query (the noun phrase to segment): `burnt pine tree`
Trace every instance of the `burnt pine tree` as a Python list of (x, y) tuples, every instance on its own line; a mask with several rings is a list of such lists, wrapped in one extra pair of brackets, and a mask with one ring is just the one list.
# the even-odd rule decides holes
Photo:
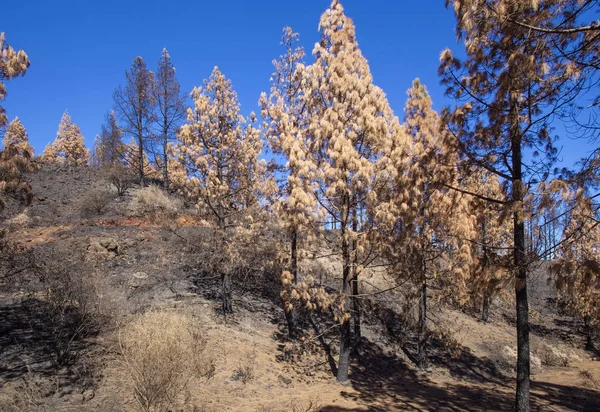
[(177, 128), (184, 119), (185, 121), (186, 111), (184, 104), (185, 100), (185, 95), (181, 93), (179, 83), (175, 76), (176, 71), (166, 48), (162, 50), (161, 56), (158, 62), (158, 68), (156, 73), (153, 92), (157, 110), (156, 123), (161, 141), (162, 150), (160, 164), (162, 168), (163, 182), (165, 189), (169, 188), (168, 159), (169, 142), (175, 140)]
[[(5, 33), (1, 32), (0, 35), (0, 101), (4, 100), (6, 96), (6, 88), (4, 84), (4, 80), (9, 80), (17, 76), (24, 75), (30, 64), (29, 60), (25, 52), (22, 49), (17, 51), (7, 44), (5, 38)], [(4, 107), (0, 105), (0, 128), (4, 128), (8, 121)]]
[[(298, 258), (299, 240), (302, 231), (306, 232), (307, 228), (311, 226), (311, 219), (306, 211), (312, 206), (311, 199), (307, 194), (307, 188), (303, 186), (304, 181), (298, 178), (298, 164), (295, 160), (295, 143), (302, 128), (306, 127), (305, 107), (301, 98), (301, 77), (296, 71), (299, 64), (302, 64), (305, 54), (303, 48), (296, 45), (300, 37), (289, 27), (285, 27), (281, 42), (286, 52), (273, 62), (276, 71), (272, 74), (272, 85), (269, 95), (262, 93), (259, 103), (261, 107), (261, 115), (265, 119), (264, 132), (270, 148), (274, 153), (283, 155), (286, 163), (277, 166), (285, 180), (280, 191), (280, 195), (274, 209), (289, 232), (290, 240), (290, 273), (292, 277), (291, 281), (294, 286), (298, 283)], [(293, 338), (297, 337), (297, 310), (292, 304), (284, 309), (288, 327), (289, 336)]]
[(351, 303), (354, 290), (352, 283), (357, 281), (356, 275), (362, 268), (355, 266), (356, 254), (368, 248), (369, 228), (354, 226), (354, 217), (364, 210), (370, 210), (369, 205), (376, 202), (375, 184), (381, 180), (380, 154), (389, 143), (392, 134), (399, 129), (398, 120), (394, 117), (383, 90), (375, 85), (366, 59), (362, 54), (356, 40), (354, 23), (345, 14), (340, 1), (334, 0), (320, 19), (321, 40), (312, 51), (316, 59), (313, 65), (297, 68), (302, 74), (302, 101), (306, 108), (307, 124), (295, 141), (294, 157), (298, 167), (298, 177), (310, 191), (314, 215), (339, 227), (338, 239), (330, 244), (341, 254), (343, 263), (340, 292), (344, 300), (337, 319), (340, 324), (340, 346), (337, 379), (340, 383), (348, 379), (352, 339), (351, 317), (357, 311), (357, 305)]
[[(255, 203), (257, 173), (261, 167), (259, 158), (262, 148), (259, 130), (254, 127), (254, 113), (250, 115), (248, 120), (240, 114), (240, 108), (237, 95), (228, 79), (215, 67), (204, 87), (197, 87), (192, 91), (193, 107), (187, 109), (187, 121), (182, 127), (178, 135), (178, 142), (174, 147), (174, 155), (184, 171), (181, 177), (183, 181), (178, 183), (188, 197), (197, 200), (199, 206), (216, 224), (216, 237), (221, 245), (220, 253), (227, 254), (227, 241), (229, 232), (235, 230), (248, 208)], [(223, 313), (232, 313), (232, 273), (224, 263), (218, 270), (221, 272), (223, 308)], [(221, 256), (223, 261), (227, 262), (227, 256)]]
[(100, 135), (96, 137), (94, 148), (94, 161), (97, 166), (101, 166), (113, 164), (122, 160), (124, 153), (123, 154), (124, 149), (122, 141), (122, 131), (118, 124), (114, 111), (112, 110), (105, 116), (105, 122), (101, 127), (101, 131)]
[(146, 64), (142, 58), (138, 56), (134, 60), (129, 70), (125, 73), (126, 81), (125, 85), (116, 89), (113, 95), (114, 105), (116, 114), (120, 118), (123, 134), (134, 138), (137, 145), (137, 171), (141, 186), (145, 185), (145, 169), (147, 161), (145, 157), (145, 149), (151, 141), (151, 127), (154, 117), (155, 100), (153, 92), (154, 86), (154, 76), (152, 72), (146, 68)]
[[(530, 411), (530, 358), (527, 280), (528, 269), (532, 259), (526, 253), (525, 223), (535, 211), (526, 205), (536, 203), (530, 198), (535, 195), (528, 190), (531, 184), (545, 180), (557, 153), (550, 131), (550, 122), (558, 115), (566, 114), (568, 106), (581, 92), (586, 84), (590, 67), (578, 65), (559, 51), (552, 33), (530, 29), (522, 24), (514, 24), (506, 16), (532, 27), (553, 27), (565, 12), (558, 4), (574, 6), (580, 2), (552, 1), (501, 1), (490, 7), (491, 2), (480, 0), (456, 0), (448, 3), (453, 4), (457, 20), (457, 35), (464, 41), (466, 57), (463, 62), (453, 56), (450, 50), (443, 51), (439, 71), (449, 95), (460, 101), (458, 106), (446, 112), (445, 118), (452, 132), (456, 135), (462, 154), (468, 161), (497, 175), (508, 189), (487, 200), (502, 204), (513, 217), (513, 239), (512, 268), (515, 287), (517, 318), (517, 366), (516, 411)], [(580, 17), (577, 13), (564, 20), (563, 29), (576, 26)], [(561, 43), (561, 48), (570, 46)]]

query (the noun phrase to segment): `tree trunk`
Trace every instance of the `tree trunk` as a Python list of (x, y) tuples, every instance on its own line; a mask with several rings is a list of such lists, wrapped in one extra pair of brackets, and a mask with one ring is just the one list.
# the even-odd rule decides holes
[[(292, 282), (296, 286), (298, 279), (298, 270), (297, 247), (297, 242), (298, 232), (294, 227), (291, 232), (291, 263), (290, 267), (293, 278)], [(291, 339), (295, 339), (298, 337), (297, 316), (297, 311), (293, 307), (290, 311), (284, 310), (285, 315), (288, 328), (288, 334)]]
[(227, 273), (221, 274), (222, 286), (222, 310), (224, 314), (229, 314), (233, 313), (232, 306), (232, 282), (231, 275)]
[(489, 309), (491, 298), (490, 299), (490, 294), (486, 288), (483, 293), (482, 314), (481, 318), (483, 322), (488, 322), (489, 318)]
[(420, 370), (424, 370), (428, 367), (427, 350), (427, 332), (426, 327), (427, 305), (427, 282), (425, 277), (423, 277), (419, 303), (419, 315), (418, 324), (419, 328), (418, 347), (417, 365)]
[(595, 350), (595, 348), (593, 340), (593, 329), (591, 324), (591, 320), (590, 316), (584, 316), (584, 326), (586, 337), (586, 342), (585, 349), (588, 350)]
[[(232, 306), (232, 290), (233, 286), (232, 283), (231, 274), (224, 270), (224, 268), (220, 268), (221, 272), (222, 292), (222, 308), (223, 314), (228, 314), (233, 313)], [(221, 214), (218, 218), (218, 234), (219, 238), (218, 240), (221, 244), (221, 253), (225, 253), (225, 230), (226, 224), (225, 219)]]
[(527, 280), (525, 224), (523, 218), (524, 210), (522, 202), (525, 194), (522, 179), (522, 139), (519, 125), (517, 100), (511, 95), (510, 130), (512, 142), (512, 162), (513, 192), (512, 199), (518, 208), (513, 214), (514, 238), (514, 263), (516, 270), (515, 289), (516, 299), (517, 325), (517, 373), (516, 396), (516, 412), (530, 412), (530, 350), (529, 333)]
[(168, 191), (169, 187), (168, 174), (168, 126), (166, 116), (163, 125), (163, 184), (164, 188)]
[(138, 167), (140, 179), (140, 183), (141, 187), (145, 187), (144, 171), (143, 140), (142, 136), (140, 133), (138, 140), (138, 163), (139, 163)]
[[(337, 380), (339, 382), (345, 382), (348, 380), (349, 372), (349, 366), (351, 347), (351, 334), (350, 319), (344, 319), (340, 327), (340, 348), (338, 365)], [(344, 297), (344, 312), (348, 311), (348, 295), (350, 292), (350, 271), (351, 267), (350, 246), (347, 238), (346, 225), (343, 221), (341, 225), (343, 266), (343, 278), (342, 293)]]
[[(359, 293), (359, 289), (358, 278), (359, 274), (357, 270), (358, 259), (357, 250), (357, 241), (353, 239), (352, 244), (353, 263), (352, 266), (352, 286), (351, 290), (352, 296), (351, 304), (353, 316), (354, 334), (354, 346), (357, 347), (360, 343), (362, 334), (361, 333), (361, 309), (359, 300), (357, 297)], [(357, 208), (355, 207), (353, 211), (352, 224), (353, 231), (357, 234), (358, 228)]]

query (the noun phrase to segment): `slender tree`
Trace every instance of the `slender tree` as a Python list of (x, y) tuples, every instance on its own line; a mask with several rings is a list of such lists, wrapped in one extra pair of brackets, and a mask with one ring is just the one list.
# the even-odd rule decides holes
[[(237, 95), (228, 79), (215, 67), (204, 87), (196, 87), (191, 94), (195, 106), (187, 110), (187, 122), (182, 127), (178, 135), (178, 142), (174, 149), (177, 158), (185, 170), (186, 181), (178, 184), (184, 188), (184, 192), (190, 197), (198, 200), (199, 204), (214, 220), (218, 230), (217, 235), (224, 243), (226, 230), (231, 227), (235, 228), (246, 210), (257, 202), (255, 194), (257, 177), (263, 168), (258, 158), (262, 149), (259, 130), (253, 126), (255, 119), (252, 113), (248, 120), (241, 115)], [(231, 273), (227, 270), (221, 270), (222, 285), (223, 313), (232, 313), (232, 282)]]
[[(30, 64), (29, 60), (26, 54), (23, 50), (16, 51), (10, 45), (6, 44), (5, 33), (1, 32), (0, 35), (0, 101), (4, 100), (6, 96), (6, 88), (3, 82), (20, 75), (24, 75)], [(0, 105), (0, 128), (5, 127), (8, 120), (5, 111), (4, 107)]]
[(162, 168), (164, 188), (169, 189), (169, 174), (168, 170), (169, 162), (169, 142), (174, 140), (176, 136), (176, 131), (182, 121), (185, 120), (186, 112), (184, 104), (185, 100), (185, 95), (180, 92), (180, 86), (175, 76), (175, 68), (171, 62), (171, 58), (166, 48), (162, 52), (161, 56), (158, 62), (158, 68), (155, 79), (154, 86), (154, 98), (156, 102), (157, 112), (156, 120), (162, 145), (161, 159), (160, 164)]
[(478, 168), (467, 168), (464, 172), (465, 176), (461, 186), (474, 195), (470, 197), (470, 211), (476, 218), (476, 236), (473, 240), (473, 257), (471, 289), (471, 295), (472, 301), (480, 305), (482, 322), (488, 322), (490, 306), (494, 297), (502, 293), (510, 281), (510, 273), (507, 269), (512, 248), (512, 227), (504, 212), (502, 205), (488, 202), (483, 199), (495, 196), (503, 190), (496, 175), (484, 169)]
[(593, 330), (600, 320), (600, 261), (597, 254), (600, 249), (600, 231), (598, 211), (600, 207), (584, 188), (579, 188), (569, 201), (570, 209), (568, 223), (565, 228), (561, 242), (557, 252), (558, 256), (552, 263), (552, 271), (556, 278), (556, 283), (560, 298), (571, 312), (583, 318), (586, 335), (586, 348), (592, 351), (595, 347)]
[(49, 144), (42, 155), (43, 161), (51, 162), (66, 163), (72, 165), (85, 165), (89, 163), (89, 151), (85, 146), (84, 138), (77, 124), (73, 123), (68, 111), (65, 111), (60, 122), (56, 138), (53, 143)]
[(5, 148), (12, 146), (18, 150), (19, 154), (23, 155), (27, 150), (32, 156), (34, 152), (33, 148), (29, 142), (27, 132), (25, 128), (18, 117), (15, 117), (10, 123), (8, 127), (5, 132), (3, 140), (3, 144)]
[[(351, 303), (352, 284), (366, 263), (355, 267), (356, 255), (369, 249), (368, 239), (371, 227), (354, 225), (355, 217), (376, 201), (375, 185), (381, 180), (382, 166), (378, 161), (383, 150), (390, 144), (392, 134), (400, 131), (398, 120), (393, 115), (383, 91), (373, 83), (369, 67), (357, 44), (354, 24), (345, 14), (340, 1), (334, 0), (320, 19), (321, 40), (314, 48), (315, 63), (307, 67), (299, 66), (298, 71), (302, 73), (302, 102), (306, 107), (307, 124), (294, 143), (295, 159), (297, 163), (297, 176), (310, 191), (306, 194), (313, 197), (314, 206), (313, 216), (319, 216), (323, 224), (327, 221), (333, 221), (339, 228), (339, 238), (331, 245), (341, 253), (343, 266), (340, 292), (344, 300), (342, 311), (337, 317), (340, 324), (340, 347), (337, 380), (341, 382), (348, 380), (350, 356), (352, 347), (351, 312), (358, 307)], [(299, 197), (305, 195), (298, 190)]]
[[(140, 166), (139, 159), (139, 147), (135, 139), (136, 138), (131, 138), (129, 144), (123, 143), (121, 147), (122, 153), (122, 158), (126, 167), (139, 175)], [(149, 160), (145, 150), (144, 149), (142, 159), (143, 171), (145, 180), (150, 179), (157, 179), (159, 176), (159, 172), (153, 166)]]
[(97, 166), (109, 165), (122, 160), (124, 153), (124, 149), (122, 141), (122, 131), (119, 126), (116, 118), (115, 113), (112, 109), (105, 117), (105, 122), (101, 127), (101, 134), (96, 137), (94, 147), (94, 160)]
[(151, 125), (154, 119), (155, 101), (153, 90), (154, 90), (154, 76), (152, 72), (148, 70), (143, 59), (139, 56), (134, 59), (133, 64), (125, 74), (126, 82), (124, 87), (120, 87), (116, 90), (113, 95), (115, 111), (121, 122), (123, 134), (135, 139), (137, 146), (137, 170), (141, 186), (145, 185), (145, 173), (146, 161), (145, 148), (151, 143)]
[[(470, 162), (495, 174), (507, 185), (507, 190), (486, 200), (503, 205), (513, 215), (513, 268), (517, 314), (517, 372), (516, 411), (530, 411), (530, 361), (527, 276), (531, 260), (526, 253), (525, 223), (535, 211), (528, 207), (532, 193), (528, 191), (528, 186), (546, 179), (557, 154), (550, 131), (550, 122), (558, 115), (566, 114), (568, 106), (587, 86), (589, 69), (576, 64), (559, 51), (550, 33), (534, 30), (507, 20), (504, 15), (534, 27), (548, 27), (555, 24), (565, 10), (558, 5), (564, 1), (498, 1), (503, 13), (490, 12), (489, 2), (481, 0), (452, 0), (457, 20), (457, 34), (465, 42), (466, 58), (463, 63), (448, 50), (442, 52), (440, 72), (449, 95), (465, 102), (445, 115), (450, 128), (457, 137), (462, 153)], [(573, 27), (580, 19), (575, 15), (565, 21), (564, 28)]]
[(410, 149), (403, 154), (396, 149), (387, 155), (387, 160), (392, 167), (391, 180), (382, 189), (378, 214), (386, 241), (382, 244), (386, 258), (390, 263), (389, 272), (401, 282), (408, 281), (413, 284), (419, 304), (418, 325), (419, 330), (417, 363), (420, 370), (428, 367), (428, 339), (427, 316), (429, 309), (429, 288), (434, 284), (452, 288), (451, 297), (458, 303), (464, 303), (467, 293), (467, 284), (470, 277), (471, 253), (470, 241), (473, 237), (474, 224), (466, 197), (448, 187), (456, 183), (457, 154), (451, 138), (443, 129), (440, 117), (432, 108), (432, 102), (425, 86), (417, 78), (408, 92), (408, 98), (405, 108), (405, 133), (410, 137)]
[[(266, 93), (262, 93), (260, 98), (261, 114), (265, 120), (264, 131), (271, 150), (278, 155), (282, 155), (287, 163), (277, 166), (284, 180), (275, 209), (280, 219), (289, 232), (290, 240), (290, 263), (291, 285), (297, 285), (298, 281), (299, 239), (302, 235), (301, 231), (306, 232), (312, 222), (307, 212), (312, 205), (310, 196), (306, 194), (309, 189), (303, 186), (304, 181), (298, 179), (298, 164), (295, 160), (295, 143), (299, 137), (302, 129), (306, 127), (305, 105), (302, 100), (302, 92), (301, 77), (297, 72), (298, 65), (303, 64), (303, 59), (305, 55), (303, 48), (297, 46), (300, 36), (289, 27), (285, 27), (281, 42), (286, 52), (273, 62), (276, 71), (272, 74), (272, 85), (268, 98)], [(288, 326), (289, 336), (293, 338), (297, 337), (297, 310), (292, 304), (285, 307), (285, 315)]]

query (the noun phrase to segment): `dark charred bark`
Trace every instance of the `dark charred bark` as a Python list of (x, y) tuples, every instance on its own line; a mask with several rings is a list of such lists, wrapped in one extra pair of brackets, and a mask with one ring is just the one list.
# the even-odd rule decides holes
[[(359, 285), (358, 280), (359, 274), (357, 270), (358, 264), (357, 245), (357, 241), (353, 239), (352, 244), (353, 263), (352, 268), (352, 281), (351, 288), (352, 298), (351, 303), (354, 331), (354, 343), (355, 349), (360, 343), (362, 334), (361, 331), (361, 309), (359, 300), (357, 297), (359, 293)], [(356, 233), (358, 230), (358, 220), (356, 206), (353, 211), (352, 224), (353, 231)]]
[(491, 301), (490, 293), (489, 293), (487, 289), (485, 289), (483, 293), (482, 314), (481, 319), (482, 321), (487, 323), (489, 320), (489, 309)]
[(167, 119), (165, 116), (163, 123), (163, 162), (163, 184), (164, 188), (168, 191), (169, 187), (168, 170), (168, 124)]
[(139, 162), (138, 168), (140, 180), (140, 183), (141, 187), (145, 187), (144, 165), (143, 139), (141, 135), (140, 134), (138, 141), (138, 164)]
[(530, 412), (530, 362), (529, 317), (527, 282), (526, 241), (525, 224), (523, 218), (523, 207), (522, 202), (525, 196), (523, 183), (522, 166), (522, 139), (519, 124), (519, 116), (517, 103), (515, 98), (511, 95), (510, 126), (510, 131), (512, 143), (512, 188), (513, 192), (512, 197), (513, 202), (519, 206), (520, 210), (516, 210), (513, 215), (514, 237), (514, 265), (516, 272), (515, 286), (517, 321), (517, 372), (516, 395), (516, 412)]
[(425, 277), (423, 277), (419, 302), (419, 312), (418, 325), (419, 329), (418, 344), (418, 351), (417, 360), (419, 369), (424, 370), (428, 367), (427, 344), (427, 331), (426, 327), (427, 307), (427, 282)]
[(222, 286), (222, 310), (223, 314), (229, 314), (233, 313), (232, 306), (232, 280), (230, 274), (221, 274)]
[[(482, 261), (482, 268), (485, 273), (489, 265), (489, 253), (487, 245), (488, 244), (487, 233), (487, 222), (484, 215), (481, 227), (482, 233), (482, 240), (483, 246), (482, 250), (483, 254)], [(487, 323), (489, 319), (489, 309), (491, 301), (491, 294), (490, 285), (485, 284), (483, 291), (482, 314), (481, 320)]]
[[(291, 261), (290, 268), (293, 279), (292, 280), (293, 284), (296, 285), (298, 281), (298, 265), (297, 250), (298, 232), (294, 227), (291, 232)], [(297, 319), (298, 315), (296, 309), (292, 308), (291, 310), (284, 310), (287, 324), (288, 326), (288, 334), (291, 339), (296, 339), (298, 336), (298, 330)]]
[(584, 326), (586, 337), (586, 342), (585, 349), (591, 351), (595, 350), (595, 346), (593, 340), (594, 336), (593, 335), (593, 329), (590, 316), (584, 316)]
[[(344, 319), (340, 327), (340, 349), (338, 365), (337, 380), (339, 382), (344, 382), (348, 380), (349, 372), (349, 367), (351, 348), (352, 345), (350, 319)], [(343, 221), (341, 225), (343, 268), (343, 278), (342, 293), (345, 297), (344, 310), (348, 310), (348, 296), (350, 292), (351, 268), (350, 244), (347, 239), (346, 227)]]

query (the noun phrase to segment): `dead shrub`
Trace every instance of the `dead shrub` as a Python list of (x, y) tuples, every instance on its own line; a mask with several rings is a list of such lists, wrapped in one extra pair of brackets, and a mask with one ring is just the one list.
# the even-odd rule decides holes
[(116, 161), (115, 163), (108, 165), (103, 168), (102, 173), (106, 181), (107, 181), (116, 189), (118, 197), (124, 196), (128, 189), (132, 188), (137, 182), (137, 178), (130, 168), (125, 167), (122, 163)]
[(98, 291), (100, 284), (95, 271), (83, 263), (83, 255), (74, 248), (66, 245), (63, 250), (55, 247), (37, 250), (33, 258), (33, 278), (28, 281), (26, 287), (29, 292), (21, 305), (28, 318), (32, 329), (38, 341), (42, 343), (57, 368), (74, 363), (80, 353), (84, 339), (96, 333), (108, 315), (101, 312), (101, 301)]
[(169, 196), (158, 187), (159, 186), (152, 185), (142, 188), (136, 191), (130, 204), (131, 213), (135, 216), (140, 217), (148, 217), (152, 222), (167, 221), (175, 218), (181, 206), (180, 201)]
[(232, 377), (232, 379), (236, 381), (240, 381), (244, 384), (248, 383), (255, 379), (256, 359), (256, 349), (254, 348), (251, 354), (245, 357), (245, 358), (234, 370)]
[(113, 194), (110, 190), (103, 188), (95, 188), (86, 193), (85, 197), (80, 200), (79, 205), (79, 209), (81, 216), (86, 217), (102, 214), (106, 208), (114, 198)]
[(305, 402), (300, 403), (296, 401), (292, 401), (290, 405), (290, 411), (295, 412), (317, 412), (321, 410), (321, 403), (319, 399), (311, 397)]
[(240, 365), (235, 369), (233, 374), (232, 379), (236, 381), (241, 381), (244, 385), (255, 379), (255, 368), (253, 364), (249, 362), (244, 362), (244, 364)]
[(586, 387), (596, 389), (600, 389), (600, 382), (594, 378), (594, 377), (589, 370), (584, 369), (579, 371), (579, 375), (584, 380), (583, 385)]
[(561, 350), (555, 346), (548, 344), (540, 343), (536, 351), (537, 356), (539, 357), (541, 361), (543, 366), (562, 367), (568, 367), (570, 362), (569, 355)]
[(184, 314), (157, 310), (153, 310), (139, 316), (121, 330), (119, 341), (124, 364), (133, 385), (135, 399), (143, 411), (163, 411), (171, 407), (193, 377), (210, 377), (215, 372), (214, 361), (205, 353), (206, 342), (201, 333), (201, 325), (194, 319)]

